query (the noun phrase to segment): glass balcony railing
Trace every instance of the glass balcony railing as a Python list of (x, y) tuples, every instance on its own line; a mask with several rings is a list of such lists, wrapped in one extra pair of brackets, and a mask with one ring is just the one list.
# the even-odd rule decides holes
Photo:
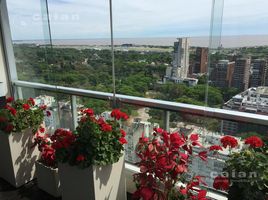
[[(37, 103), (46, 102), (49, 106), (52, 116), (46, 123), (48, 130), (52, 131), (58, 127), (70, 128), (72, 131), (77, 124), (77, 112), (84, 107), (93, 107), (97, 113), (104, 116), (106, 112), (112, 109), (114, 101), (118, 107), (128, 113), (131, 116), (127, 123), (123, 125), (127, 133), (127, 137), (128, 143), (125, 147), (125, 153), (127, 181), (127, 187), (129, 192), (133, 192), (135, 188), (131, 174), (140, 170), (135, 165), (139, 160), (135, 153), (135, 149), (139, 139), (143, 135), (149, 137), (155, 127), (163, 127), (172, 132), (180, 132), (189, 135), (196, 133), (200, 135), (202, 146), (208, 146), (214, 144), (220, 144), (219, 139), (224, 134), (232, 135), (240, 140), (251, 135), (258, 135), (264, 139), (267, 143), (268, 120), (268, 116), (249, 113), (242, 113), (238, 111), (233, 111), (179, 103), (124, 95), (115, 95), (115, 102), (112, 93), (106, 93), (67, 87), (60, 87), (51, 85), (20, 81), (14, 81), (13, 84), (22, 95), (20, 98), (36, 97)], [(190, 177), (194, 174), (199, 174), (206, 178), (207, 188), (211, 196), (216, 196), (215, 199), (226, 196), (227, 194), (213, 189), (213, 180), (215, 177), (210, 173), (220, 173), (224, 167), (229, 153), (224, 151), (218, 156), (209, 155), (206, 165), (201, 164), (202, 161), (197, 158), (192, 161), (188, 175)], [(230, 131), (235, 128), (235, 134)], [(198, 147), (193, 151), (198, 153)]]

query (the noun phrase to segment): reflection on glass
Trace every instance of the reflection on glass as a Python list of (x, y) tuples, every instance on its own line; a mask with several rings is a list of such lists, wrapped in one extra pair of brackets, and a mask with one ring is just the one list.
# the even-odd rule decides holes
[[(37, 1), (28, 0), (24, 3), (17, 1), (12, 0), (7, 2), (8, 12), (14, 52), (17, 72), (19, 80), (23, 80), (36, 82), (49, 83), (49, 78), (50, 73), (49, 64), (49, 59), (51, 56), (51, 43), (49, 31), (49, 27), (46, 1), (43, 0)], [(26, 5), (31, 5), (25, 9)]]

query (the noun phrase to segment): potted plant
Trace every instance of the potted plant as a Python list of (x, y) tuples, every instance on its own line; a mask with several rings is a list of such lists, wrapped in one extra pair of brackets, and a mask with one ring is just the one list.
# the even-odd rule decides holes
[(198, 134), (192, 134), (188, 139), (184, 134), (174, 133), (170, 133), (160, 128), (155, 129), (151, 138), (147, 138), (143, 136), (140, 138), (136, 150), (137, 154), (141, 161), (137, 163), (140, 168), (140, 173), (134, 174), (134, 181), (136, 182), (137, 190), (133, 195), (133, 199), (152, 200), (168, 200), (189, 199), (206, 200), (206, 190), (199, 189), (198, 186), (205, 184), (201, 176), (193, 176), (190, 180), (186, 179), (186, 173), (188, 170), (188, 166), (193, 156), (197, 156), (206, 161), (206, 155), (207, 151), (202, 151), (198, 154), (194, 155), (192, 150), (193, 146), (202, 146), (198, 141)]
[(112, 111), (110, 119), (103, 119), (105, 118), (95, 116), (92, 109), (87, 108), (81, 111), (80, 119), (75, 133), (66, 130), (58, 131), (53, 137), (53, 145), (56, 150), (56, 160), (59, 161), (59, 172), (62, 190), (62, 196), (63, 200), (84, 199), (98, 200), (101, 199), (109, 199), (126, 200), (126, 195), (125, 187), (123, 146), (126, 142), (125, 137), (126, 133), (120, 127), (119, 120), (129, 118), (126, 114), (117, 109)]
[(34, 178), (35, 173), (35, 169), (34, 162), (39, 158), (39, 153), (37, 149), (32, 148), (33, 142), (34, 133), (40, 129), (41, 133), (43, 131), (43, 127), (40, 126), (43, 121), (44, 117), (44, 107), (40, 108), (36, 106), (34, 101), (31, 97), (27, 100), (17, 100), (15, 101), (10, 97), (6, 99), (7, 105), (2, 109), (0, 109), (0, 158), (3, 162), (0, 166), (0, 176), (13, 185), (13, 186), (18, 187), (26, 183)]
[[(244, 140), (244, 144), (243, 149), (239, 152), (232, 152), (229, 158), (226, 162), (226, 165), (221, 175), (217, 176), (214, 181), (213, 187), (217, 189), (228, 191), (228, 199), (231, 200), (239, 199), (248, 200), (253, 200), (268, 199), (268, 151), (267, 147), (259, 137), (255, 136), (250, 136)], [(221, 140), (224, 147), (230, 146), (228, 148), (232, 149), (236, 147), (237, 143), (233, 137), (229, 136), (224, 136)]]
[(37, 145), (38, 149), (39, 150), (41, 154), (40, 159), (36, 161), (35, 166), (36, 166), (36, 170), (37, 184), (39, 188), (46, 192), (55, 197), (57, 197), (61, 196), (60, 183), (59, 179), (57, 163), (55, 157), (55, 150), (53, 147), (50, 135), (46, 134), (44, 136), (37, 134), (35, 138), (35, 145)]

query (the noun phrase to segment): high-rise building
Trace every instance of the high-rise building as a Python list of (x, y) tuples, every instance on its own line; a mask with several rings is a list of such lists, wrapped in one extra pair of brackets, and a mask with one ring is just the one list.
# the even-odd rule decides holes
[(231, 85), (232, 78), (234, 70), (235, 62), (229, 62), (229, 60), (219, 60), (218, 62), (213, 68), (211, 75), (211, 79), (214, 85), (221, 88), (230, 87)]
[(237, 58), (235, 62), (235, 64), (231, 86), (236, 88), (240, 90), (240, 91), (244, 91), (244, 90), (248, 89), (249, 84), (250, 66), (250, 59), (246, 58)]
[(208, 57), (208, 48), (202, 47), (198, 47), (196, 48), (196, 52), (195, 59), (193, 69), (193, 73), (207, 73), (208, 69), (207, 71)]
[(255, 87), (262, 86), (266, 85), (267, 73), (267, 66), (268, 68), (267, 61), (264, 59), (253, 59), (251, 63), (251, 68), (250, 85), (251, 87)]
[(189, 68), (189, 39), (187, 38), (178, 38), (178, 41), (174, 43), (173, 64), (171, 78), (172, 79), (182, 79), (187, 78), (187, 76)]

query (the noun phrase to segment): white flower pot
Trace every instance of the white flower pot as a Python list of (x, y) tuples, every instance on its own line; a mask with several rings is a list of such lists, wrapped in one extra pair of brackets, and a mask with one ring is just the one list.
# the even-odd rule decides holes
[(126, 196), (124, 166), (124, 156), (122, 156), (118, 162), (112, 165), (104, 166), (93, 166), (85, 169), (81, 169), (76, 166), (71, 166), (66, 164), (59, 163), (59, 172), (62, 191), (62, 200), (117, 200), (126, 200)]
[(33, 139), (34, 135), (32, 133), (31, 129), (27, 129), (21, 133), (13, 133), (7, 134), (0, 131), (0, 162), (1, 160), (0, 169), (0, 177), (4, 179), (14, 186), (19, 187), (28, 182), (32, 180), (35, 176), (35, 161), (38, 160), (40, 153), (37, 148), (32, 148), (33, 144)]
[(37, 160), (35, 164), (36, 166), (36, 170), (37, 184), (40, 189), (55, 197), (57, 197), (61, 196), (60, 184), (58, 172), (58, 168), (53, 168), (46, 166), (40, 162), (38, 161)]

